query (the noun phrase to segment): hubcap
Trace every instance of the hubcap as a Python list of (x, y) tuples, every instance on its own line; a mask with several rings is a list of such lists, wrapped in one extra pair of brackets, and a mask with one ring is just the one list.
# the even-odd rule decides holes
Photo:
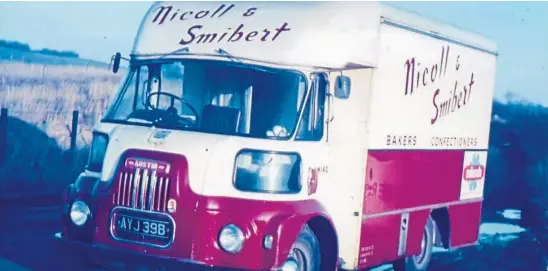
[(285, 262), (282, 268), (282, 271), (300, 271), (298, 265), (294, 260), (290, 259), (289, 260)]
[(307, 270), (306, 261), (306, 257), (304, 253), (299, 249), (293, 249), (288, 257), (288, 259), (284, 264), (282, 267), (282, 271), (305, 271)]

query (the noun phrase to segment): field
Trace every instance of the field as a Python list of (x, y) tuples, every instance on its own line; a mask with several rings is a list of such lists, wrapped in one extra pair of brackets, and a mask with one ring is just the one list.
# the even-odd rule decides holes
[[(54, 56), (16, 50), (0, 47), (0, 107), (9, 109), (6, 164), (0, 166), (0, 193), (59, 191), (75, 178), (83, 169), (91, 140), (91, 133), (93, 125), (103, 114), (111, 97), (117, 89), (125, 71), (121, 69), (119, 73), (115, 74), (108, 70), (108, 64), (76, 58)], [(79, 110), (76, 153), (69, 153), (72, 110)]]
[(68, 148), (70, 141), (70, 127), (73, 110), (78, 110), (80, 115), (79, 121), (78, 146), (86, 146), (90, 141), (92, 124), (99, 118), (106, 108), (111, 96), (116, 90), (121, 79), (121, 75), (110, 72), (104, 68), (89, 67), (76, 65), (68, 66), (6, 62), (0, 62), (0, 106), (9, 110), (9, 115), (36, 125), (45, 131), (48, 136), (54, 137), (63, 149)]

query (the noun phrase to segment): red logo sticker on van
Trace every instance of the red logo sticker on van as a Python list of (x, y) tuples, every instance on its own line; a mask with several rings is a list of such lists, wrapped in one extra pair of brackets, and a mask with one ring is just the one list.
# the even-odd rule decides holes
[(133, 158), (127, 158), (125, 162), (125, 167), (129, 169), (142, 169), (155, 170), (159, 173), (161, 173), (165, 174), (169, 173), (170, 165), (166, 163), (154, 161), (137, 159)]
[(479, 180), (483, 178), (485, 173), (485, 167), (481, 165), (469, 165), (464, 168), (463, 177), (463, 179), (467, 181), (472, 181)]
[(474, 154), (471, 163), (465, 167), (464, 166), (463, 173), (463, 178), (466, 183), (467, 181), (469, 191), (475, 191), (478, 187), (478, 181), (484, 178), (485, 174), (485, 166), (481, 164), (479, 154)]

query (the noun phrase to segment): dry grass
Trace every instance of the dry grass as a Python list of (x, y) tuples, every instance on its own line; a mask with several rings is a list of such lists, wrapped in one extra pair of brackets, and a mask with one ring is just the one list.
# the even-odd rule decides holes
[(10, 116), (16, 117), (36, 125), (45, 131), (47, 135), (56, 139), (62, 148), (68, 148), (70, 141), (70, 128), (73, 110), (80, 110), (78, 138), (77, 145), (83, 147), (90, 143), (91, 135), (91, 130), (95, 121), (100, 118), (106, 108), (111, 97), (117, 91), (123, 72), (114, 74), (108, 70), (94, 67), (49, 65), (14, 63), (0, 63), (0, 107), (8, 108)]
[(2, 62), (0, 65), (0, 76), (14, 77), (33, 78), (65, 79), (76, 78), (78, 79), (91, 78), (99, 79), (104, 78), (113, 78), (117, 81), (120, 73), (114, 74), (109, 70), (92, 66), (70, 65), (55, 65), (33, 64), (14, 62)]
[[(0, 166), (0, 193), (59, 191), (71, 182), (83, 170), (87, 157), (88, 147), (91, 142), (91, 132), (94, 124), (104, 112), (112, 96), (117, 90), (124, 71), (114, 74), (108, 70), (94, 67), (30, 64), (20, 63), (0, 62), (0, 106), (9, 109), (7, 148), (7, 163)], [(77, 143), (78, 151), (74, 154), (66, 151), (70, 145), (70, 133), (73, 110), (79, 110), (79, 123)]]

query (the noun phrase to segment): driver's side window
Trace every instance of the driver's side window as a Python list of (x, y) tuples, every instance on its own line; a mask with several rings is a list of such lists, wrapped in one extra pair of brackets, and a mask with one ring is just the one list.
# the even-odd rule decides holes
[(322, 139), (324, 132), (324, 107), (326, 95), (326, 90), (328, 87), (328, 81), (326, 73), (317, 73), (314, 77), (308, 99), (305, 102), (303, 116), (297, 131), (296, 139), (302, 141), (318, 141)]
[(144, 65), (137, 71), (136, 76), (137, 79), (133, 82), (137, 84), (137, 86), (133, 86), (131, 89), (135, 89), (137, 96), (135, 97), (136, 105), (135, 103), (136, 110), (145, 109), (146, 109), (146, 100), (145, 100), (150, 92), (149, 75), (149, 67)]

